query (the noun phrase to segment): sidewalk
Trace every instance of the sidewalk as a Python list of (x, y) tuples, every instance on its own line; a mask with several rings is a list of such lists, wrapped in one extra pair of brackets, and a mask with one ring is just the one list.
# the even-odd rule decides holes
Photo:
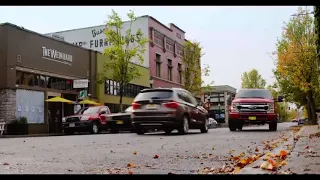
[(37, 134), (21, 135), (4, 135), (0, 136), (0, 140), (2, 138), (18, 138), (33, 137), (42, 137), (57, 136), (61, 136), (65, 134), (62, 133), (58, 133), (54, 134)]
[[(317, 125), (313, 126), (303, 126), (301, 130), (303, 132), (302, 133), (298, 141), (297, 141), (288, 161), (288, 163), (284, 168), (284, 169), (297, 174), (320, 174), (320, 140), (319, 133), (320, 135), (320, 130)], [(318, 133), (317, 137), (311, 137), (316, 135), (316, 133)]]

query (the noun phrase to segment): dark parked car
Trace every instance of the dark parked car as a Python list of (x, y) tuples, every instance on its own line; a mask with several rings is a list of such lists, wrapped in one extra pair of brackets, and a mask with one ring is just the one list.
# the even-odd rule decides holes
[(298, 121), (298, 125), (303, 125), (305, 121), (305, 119), (299, 119)]
[(137, 134), (144, 134), (147, 130), (151, 130), (155, 129), (159, 130), (163, 130), (169, 135), (174, 129), (178, 130), (179, 134), (187, 134), (189, 129), (200, 129), (202, 133), (208, 133), (208, 126), (209, 122), (208, 117), (208, 112), (202, 107), (198, 103), (196, 99), (192, 96), (190, 92), (180, 88), (157, 88), (153, 89), (145, 89), (140, 92), (136, 97), (132, 105), (133, 110), (131, 116), (133, 127)]
[(121, 130), (127, 130), (132, 131), (132, 125), (131, 118), (132, 106), (129, 106), (124, 112), (113, 114), (110, 115), (107, 124), (110, 129), (111, 133), (117, 133)]

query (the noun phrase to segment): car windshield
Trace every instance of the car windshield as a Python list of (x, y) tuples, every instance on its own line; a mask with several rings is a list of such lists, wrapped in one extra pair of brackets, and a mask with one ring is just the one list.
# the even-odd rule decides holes
[(140, 101), (154, 99), (167, 99), (172, 97), (173, 91), (171, 90), (163, 90), (159, 89), (161, 90), (150, 90), (144, 91), (140, 93), (136, 96), (135, 101)]
[(238, 90), (240, 91), (236, 94), (236, 98), (258, 98), (269, 99), (273, 99), (271, 92), (267, 90), (259, 89), (247, 89), (245, 90)]
[(99, 110), (99, 107), (86, 107), (81, 109), (75, 114), (97, 114)]

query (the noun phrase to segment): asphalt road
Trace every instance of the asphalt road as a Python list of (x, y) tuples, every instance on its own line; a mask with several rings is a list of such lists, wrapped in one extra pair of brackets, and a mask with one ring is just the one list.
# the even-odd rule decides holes
[(190, 134), (186, 135), (178, 135), (174, 133), (171, 135), (166, 135), (162, 132), (143, 135), (138, 135), (131, 133), (88, 135), (55, 136), (49, 137), (7, 138), (0, 139), (0, 174), (10, 173), (44, 174), (42, 173), (66, 174), (83, 173), (87, 174), (116, 173), (128, 173), (139, 174), (143, 173), (162, 174), (174, 173), (181, 174), (192, 174), (205, 167), (216, 168), (221, 167), (227, 163), (230, 156), (230, 149), (235, 155), (243, 152), (249, 154), (253, 154), (256, 148), (260, 149), (259, 152), (263, 151), (262, 141), (280, 138), (281, 134), (289, 134), (288, 128), (295, 124), (289, 123), (279, 123), (277, 132), (272, 132), (268, 131), (268, 126), (245, 127), (243, 131), (230, 132), (228, 128), (224, 128), (210, 129), (208, 134), (201, 134), (199, 130), (192, 130)]

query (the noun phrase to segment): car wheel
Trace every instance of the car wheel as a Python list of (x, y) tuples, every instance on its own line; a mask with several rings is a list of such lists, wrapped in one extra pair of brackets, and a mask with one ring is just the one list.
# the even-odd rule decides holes
[(97, 122), (93, 122), (91, 132), (93, 134), (98, 134), (99, 132), (99, 127)]
[(238, 128), (236, 129), (241, 130), (242, 130), (243, 126), (243, 125), (244, 124), (240, 123), (238, 124)]
[(64, 133), (67, 135), (71, 135), (75, 133), (71, 130), (64, 130)]
[(200, 129), (201, 133), (207, 133), (209, 128), (209, 120), (206, 118), (205, 122), (202, 128)]
[(145, 132), (146, 131), (140, 128), (137, 129), (135, 129), (136, 134), (141, 135), (143, 135)]
[(178, 130), (179, 134), (184, 135), (182, 134), (187, 134), (189, 130), (189, 121), (187, 116), (185, 114), (182, 119), (181, 125), (180, 126), (182, 127), (178, 128)]
[(167, 128), (165, 129), (164, 130), (166, 134), (171, 134), (171, 133), (173, 129), (169, 128)]
[(269, 130), (272, 131), (277, 131), (277, 121), (275, 121), (269, 124)]
[(114, 129), (116, 128), (110, 130), (110, 132), (114, 134), (119, 133), (119, 129)]
[(236, 131), (236, 125), (234, 121), (233, 120), (229, 120), (229, 123), (228, 123), (230, 131)]

